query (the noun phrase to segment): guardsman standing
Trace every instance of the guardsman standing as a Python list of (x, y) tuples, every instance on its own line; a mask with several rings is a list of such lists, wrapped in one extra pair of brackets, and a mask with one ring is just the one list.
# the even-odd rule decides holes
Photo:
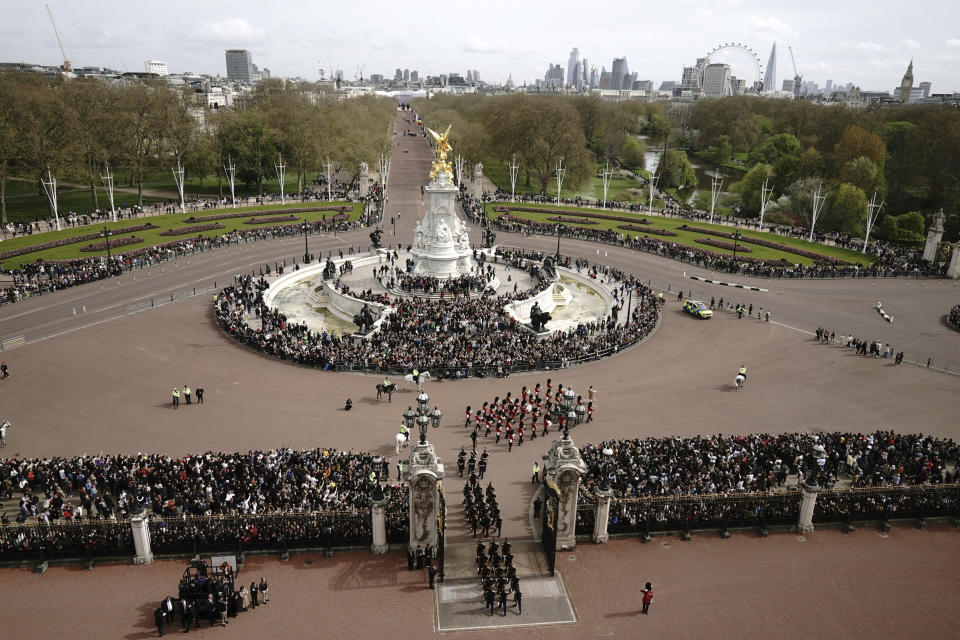
[(464, 467), (465, 469), (465, 459), (466, 455), (464, 450), (462, 447), (458, 457), (457, 463), (458, 475), (463, 478)]
[(642, 590), (642, 614), (648, 614), (649, 605), (652, 601), (653, 597), (653, 592), (652, 585), (650, 582), (646, 582), (645, 589)]

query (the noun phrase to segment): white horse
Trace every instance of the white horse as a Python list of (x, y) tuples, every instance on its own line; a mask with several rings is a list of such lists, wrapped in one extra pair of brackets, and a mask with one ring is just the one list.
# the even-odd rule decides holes
[(744, 386), (745, 382), (745, 376), (742, 374), (738, 374), (735, 379), (735, 385), (737, 390)]
[(402, 433), (397, 433), (395, 437), (395, 448), (396, 454), (400, 453), (401, 449), (409, 444), (407, 436)]
[[(433, 379), (429, 371), (424, 371), (419, 373), (419, 382), (417, 386), (419, 390), (422, 390), (424, 382), (427, 380)], [(408, 385), (414, 383), (414, 378), (412, 374), (408, 374), (403, 377), (404, 383), (404, 389), (408, 388)]]

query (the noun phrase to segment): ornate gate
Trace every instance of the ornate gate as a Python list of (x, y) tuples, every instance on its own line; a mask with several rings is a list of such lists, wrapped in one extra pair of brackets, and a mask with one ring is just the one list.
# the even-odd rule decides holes
[(442, 583), (444, 579), (445, 541), (445, 529), (446, 511), (444, 490), (442, 484), (438, 483), (438, 498), (439, 506), (437, 514), (437, 546), (436, 551), (437, 577), (438, 581)]
[(552, 480), (544, 480), (544, 501), (542, 517), (541, 541), (545, 554), (550, 575), (553, 576), (555, 571), (556, 541), (557, 533), (557, 523), (559, 504), (559, 491), (557, 486)]

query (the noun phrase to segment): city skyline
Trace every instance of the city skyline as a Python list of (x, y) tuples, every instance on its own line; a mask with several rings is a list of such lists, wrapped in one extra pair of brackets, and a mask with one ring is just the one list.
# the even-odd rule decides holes
[[(917, 82), (930, 81), (936, 94), (960, 90), (960, 9), (926, 0), (904, 5), (892, 0), (843, 4), (814, 0), (801, 6), (790, 3), (763, 3), (752, 0), (721, 0), (706, 7), (690, 0), (644, 10), (642, 22), (567, 21), (576, 4), (532, 2), (519, 6), (495, 0), (476, 10), (458, 7), (437, 16), (399, 11), (390, 3), (377, 0), (358, 6), (330, 6), (320, 14), (299, 15), (299, 4), (278, 0), (267, 7), (252, 3), (229, 3), (217, 0), (199, 5), (173, 0), (164, 14), (129, 12), (127, 4), (106, 0), (78, 5), (55, 0), (50, 3), (69, 59), (74, 67), (103, 66), (138, 72), (146, 60), (166, 61), (170, 73), (190, 72), (226, 75), (224, 50), (248, 49), (259, 64), (272, 68), (274, 76), (319, 79), (318, 70), (342, 69), (345, 79), (381, 73), (389, 78), (396, 67), (417, 69), (421, 76), (478, 69), (486, 82), (504, 83), (511, 74), (516, 85), (542, 78), (549, 64), (560, 64), (566, 73), (572, 47), (594, 67), (609, 67), (613, 58), (626, 57), (631, 71), (641, 80), (679, 81), (683, 68), (724, 42), (742, 42), (757, 52), (763, 65), (775, 40), (781, 51), (792, 46), (803, 80), (850, 82), (866, 90), (890, 91), (898, 85), (908, 62), (913, 58)], [(0, 29), (0, 61), (57, 65), (63, 60), (43, 5), (16, 4), (4, 9), (7, 17)], [(787, 54), (778, 57), (777, 78), (790, 78), (795, 74)], [(732, 64), (734, 76), (747, 76), (745, 60), (728, 55), (717, 61)], [(594, 7), (594, 16), (616, 15), (615, 4)]]

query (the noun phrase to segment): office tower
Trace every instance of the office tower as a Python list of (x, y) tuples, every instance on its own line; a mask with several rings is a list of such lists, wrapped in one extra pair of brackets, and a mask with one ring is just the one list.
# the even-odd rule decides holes
[(833, 89), (833, 80), (831, 79), (827, 79), (826, 81), (825, 88), (824, 92), (826, 96), (828, 96), (832, 95)]
[(899, 98), (901, 102), (907, 103), (910, 99), (911, 89), (913, 85), (913, 61), (911, 59), (906, 72), (903, 77), (899, 90)]
[(777, 63), (776, 54), (776, 42), (774, 42), (771, 50), (764, 76), (763, 87), (765, 91), (774, 91), (776, 83), (776, 67)]
[(603, 89), (612, 89), (612, 76), (611, 72), (606, 71), (605, 67), (602, 66), (598, 81), (598, 88)]
[(410, 81), (416, 83), (414, 82), (419, 82), (419, 75), (417, 70), (413, 70), (410, 74)]
[(719, 97), (731, 95), (731, 70), (729, 65), (725, 64), (714, 63), (707, 65), (704, 73), (703, 90), (708, 97)]
[(235, 49), (226, 50), (225, 54), (228, 80), (234, 81), (251, 82), (253, 77), (253, 68), (252, 57), (249, 50)]
[(395, 73), (394, 80), (395, 82), (399, 82), (403, 80), (403, 70), (400, 68), (396, 68)]
[(562, 68), (559, 64), (550, 64), (547, 72), (544, 78), (544, 82), (558, 86), (562, 86), (564, 83), (564, 72)]
[(932, 85), (930, 81), (919, 82), (919, 87), (922, 91), (922, 98), (929, 98)]
[(790, 78), (788, 79), (784, 79), (782, 83), (782, 91), (792, 94), (794, 93), (795, 85), (794, 79)]
[(165, 76), (169, 75), (167, 64), (165, 61), (151, 60), (145, 61), (145, 71), (148, 73), (152, 73), (161, 76)]
[(616, 90), (625, 89), (630, 89), (629, 78), (630, 73), (626, 57), (613, 59), (611, 75), (611, 88)]
[(566, 79), (567, 84), (575, 85), (577, 84), (579, 60), (579, 48), (574, 47), (571, 51), (568, 63)]
[(405, 82), (409, 81), (410, 77), (410, 74), (409, 69), (404, 69), (402, 78)]
[(592, 67), (590, 71), (590, 77), (589, 84), (590, 88), (597, 88), (599, 84), (600, 80), (600, 74), (596, 67)]
[(473, 71), (473, 78), (475, 83), (479, 83), (480, 81), (479, 71), (475, 69)]

